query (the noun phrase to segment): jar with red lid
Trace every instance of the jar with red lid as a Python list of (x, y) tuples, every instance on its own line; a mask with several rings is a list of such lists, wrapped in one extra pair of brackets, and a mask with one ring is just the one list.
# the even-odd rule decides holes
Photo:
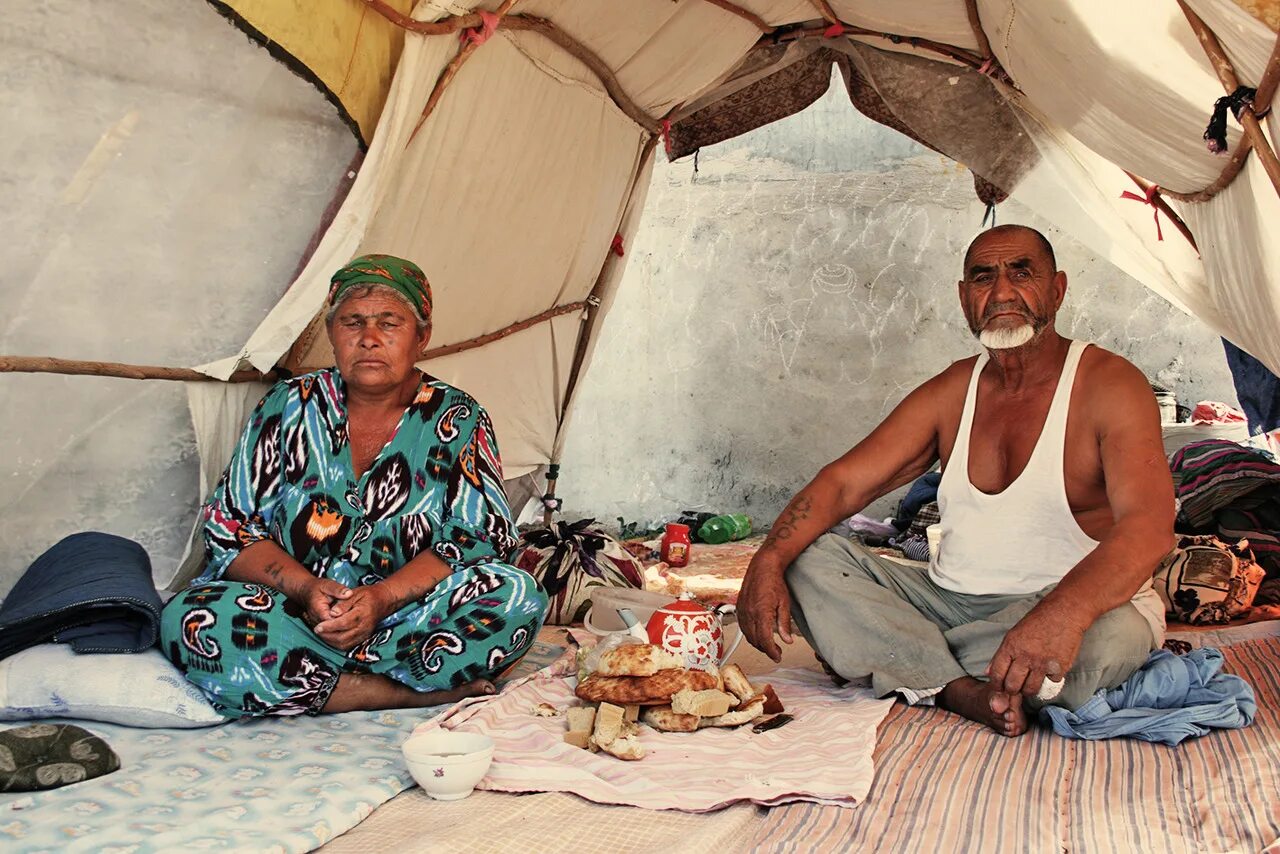
[(687, 525), (673, 523), (665, 525), (665, 532), (662, 538), (660, 552), (662, 560), (669, 566), (676, 567), (682, 567), (687, 565), (691, 546), (690, 531)]

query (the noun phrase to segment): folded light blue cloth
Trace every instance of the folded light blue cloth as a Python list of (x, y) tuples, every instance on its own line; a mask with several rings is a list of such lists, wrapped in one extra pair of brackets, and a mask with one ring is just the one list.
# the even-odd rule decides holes
[(1220, 673), (1224, 658), (1218, 649), (1203, 648), (1178, 656), (1162, 649), (1152, 652), (1147, 662), (1126, 681), (1114, 689), (1100, 691), (1075, 711), (1047, 706), (1040, 709), (1040, 719), (1064, 737), (1093, 740), (1120, 737), (1128, 737), (1175, 746), (1187, 738), (1202, 736), (1212, 728), (1242, 728), (1252, 723), (1258, 709), (1252, 687), (1238, 676)]

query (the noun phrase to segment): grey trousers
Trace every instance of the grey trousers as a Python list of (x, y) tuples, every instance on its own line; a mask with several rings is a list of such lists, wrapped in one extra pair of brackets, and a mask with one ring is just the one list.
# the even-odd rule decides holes
[[(887, 560), (842, 537), (826, 534), (805, 550), (786, 572), (793, 617), (801, 633), (835, 672), (850, 680), (870, 676), (876, 696), (886, 696), (903, 687), (917, 690), (938, 688), (963, 675), (985, 678), (984, 671), (1006, 634), (1052, 587), (1027, 595), (972, 595), (953, 592), (935, 584), (924, 569)], [(1119, 685), (1146, 661), (1154, 643), (1150, 626), (1133, 605), (1127, 603), (1102, 615), (1085, 634), (1079, 654), (1054, 705), (1075, 710), (1098, 690)]]

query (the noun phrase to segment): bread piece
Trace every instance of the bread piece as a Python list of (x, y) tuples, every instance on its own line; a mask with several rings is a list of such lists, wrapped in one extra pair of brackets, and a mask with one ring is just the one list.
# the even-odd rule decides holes
[(582, 749), (587, 749), (589, 745), (589, 741), (591, 737), (590, 733), (585, 731), (569, 731), (564, 734), (563, 739), (565, 743), (569, 744)]
[(682, 690), (706, 690), (714, 687), (715, 678), (705, 671), (697, 670), (669, 669), (647, 677), (610, 677), (594, 674), (580, 681), (576, 691), (577, 697), (590, 702), (606, 702), (623, 705), (668, 705), (675, 694)]
[(630, 644), (607, 651), (601, 656), (595, 674), (602, 676), (651, 676), (663, 670), (683, 667), (683, 657), (668, 652), (660, 646), (649, 644)]
[(749, 681), (743, 673), (738, 665), (730, 664), (723, 669), (722, 674), (725, 687), (727, 691), (737, 697), (739, 701), (746, 701), (757, 694)]
[(581, 707), (571, 707), (567, 711), (568, 730), (572, 732), (582, 732), (589, 733), (593, 731), (597, 712), (595, 706), (585, 706)]
[(668, 732), (692, 732), (698, 729), (699, 717), (692, 715), (675, 713), (670, 706), (650, 706), (645, 708), (642, 714), (642, 722), (656, 730)]
[(768, 715), (777, 714), (781, 713), (785, 711), (783, 704), (774, 689), (770, 684), (761, 685), (757, 693), (763, 695), (765, 699), (764, 709), (764, 713)]
[(600, 745), (602, 750), (620, 759), (631, 761), (642, 759), (646, 753), (643, 746), (635, 735), (615, 739), (607, 744)]
[(639, 706), (635, 704), (628, 704), (624, 706), (624, 721), (635, 722), (639, 720)]
[(701, 668), (715, 677), (716, 681), (715, 690), (720, 691), (725, 691), (724, 681), (721, 672), (717, 666), (713, 664), (707, 664)]
[(624, 712), (623, 707), (606, 702), (601, 704), (595, 719), (595, 726), (592, 736), (597, 745), (603, 748), (618, 737), (622, 728)]
[(738, 701), (734, 696), (714, 689), (699, 691), (682, 690), (673, 696), (671, 704), (672, 711), (679, 714), (693, 715), (700, 717), (713, 717), (725, 714), (732, 708), (738, 705)]
[(556, 717), (560, 715), (560, 711), (553, 706), (547, 703), (540, 703), (531, 707), (530, 712), (532, 715), (542, 717)]
[(763, 715), (765, 697), (761, 695), (742, 703), (738, 709), (716, 717), (700, 718), (699, 727), (732, 727), (751, 722)]

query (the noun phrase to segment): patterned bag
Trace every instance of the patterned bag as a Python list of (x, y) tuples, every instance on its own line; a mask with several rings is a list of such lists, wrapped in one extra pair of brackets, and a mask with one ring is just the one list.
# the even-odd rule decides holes
[(112, 773), (120, 768), (120, 758), (101, 738), (76, 725), (39, 723), (0, 731), (0, 792), (19, 792), (47, 790)]
[(585, 519), (574, 523), (556, 522), (550, 529), (540, 528), (523, 533), (512, 563), (518, 568), (530, 573), (548, 595), (550, 603), (546, 624), (565, 625), (581, 622), (589, 606), (592, 591), (599, 587), (643, 588), (643, 570), (639, 561), (624, 549), (619, 542), (595, 525), (595, 519)]
[(1224, 624), (1249, 610), (1252, 605), (1265, 572), (1255, 561), (1245, 539), (1231, 547), (1214, 536), (1187, 536), (1179, 537), (1178, 545), (1156, 571), (1153, 583), (1170, 617), (1192, 625)]

